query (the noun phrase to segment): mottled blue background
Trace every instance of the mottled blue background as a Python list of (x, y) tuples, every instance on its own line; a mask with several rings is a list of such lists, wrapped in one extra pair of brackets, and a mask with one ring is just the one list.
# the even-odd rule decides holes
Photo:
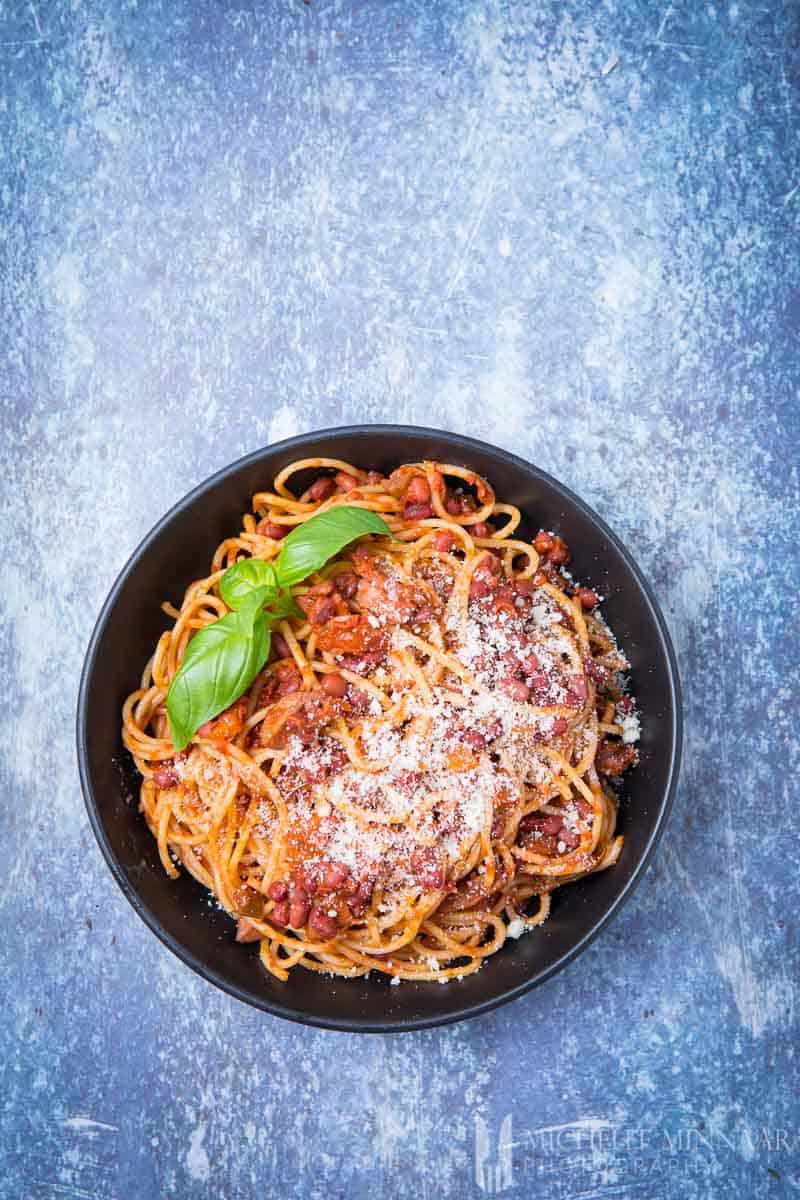
[[(3, 1000), (0, 1010), (0, 1197), (80, 1200), (180, 1197), (466, 1197), (475, 1195), (475, 1117), (495, 1140), (504, 1114), (513, 1113), (513, 1185), (507, 1194), (562, 1200), (793, 1196), (800, 1188), (797, 1047), (797, 610), (800, 147), (798, 139), (799, 6), (788, 3), (474, 0), (264, 0), (22, 0), (0, 4), (0, 339), (3, 428), (3, 831), (0, 840)], [(300, 430), (368, 419), (448, 426), (513, 449), (560, 477), (607, 517), (652, 578), (676, 639), (686, 691), (687, 763), (669, 834), (637, 894), (609, 931), (559, 977), (513, 1005), (465, 1025), (391, 1038), (361, 1038), (296, 1028), (243, 1007), (191, 975), (135, 919), (100, 858), (83, 813), (72, 743), (78, 671), (95, 615), (118, 569), (153, 522), (193, 484), (246, 451)]]

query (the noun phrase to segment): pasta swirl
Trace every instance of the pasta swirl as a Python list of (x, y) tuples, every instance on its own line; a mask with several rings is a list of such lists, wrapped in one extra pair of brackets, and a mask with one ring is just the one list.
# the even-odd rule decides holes
[[(519, 536), (522, 513), (497, 499), (490, 483), (455, 463), (408, 463), (386, 476), (335, 459), (315, 458), (294, 461), (275, 478), (271, 491), (258, 492), (238, 534), (219, 544), (206, 576), (189, 585), (180, 606), (162, 605), (171, 621), (122, 710), (123, 739), (141, 775), (140, 805), (169, 876), (186, 868), (237, 921), (237, 940), (259, 942), (261, 963), (280, 980), (297, 966), (350, 978), (375, 971), (400, 979), (445, 981), (477, 970), (504, 942), (547, 919), (553, 889), (615, 863), (621, 851), (614, 780), (634, 762), (638, 719), (625, 687), (626, 661), (598, 610), (598, 596), (565, 573), (570, 551), (557, 535), (541, 529), (532, 543)], [(274, 560), (289, 529), (340, 503), (369, 509), (383, 516), (394, 537), (362, 539), (292, 591), (305, 616), (283, 620), (273, 633), (270, 658), (244, 696), (199, 730), (183, 753), (176, 754), (169, 735), (165, 696), (195, 633), (228, 612), (218, 590), (222, 573), (242, 557)]]

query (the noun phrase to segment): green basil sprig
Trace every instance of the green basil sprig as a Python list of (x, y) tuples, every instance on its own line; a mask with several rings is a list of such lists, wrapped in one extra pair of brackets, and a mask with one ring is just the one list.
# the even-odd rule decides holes
[(237, 562), (225, 572), (220, 581), (220, 595), (227, 606), (233, 610), (239, 609), (244, 601), (257, 589), (262, 587), (266, 589), (266, 594), (270, 597), (278, 592), (279, 588), (277, 573), (274, 565), (263, 560), (252, 558), (248, 558)]
[(367, 533), (392, 536), (383, 519), (370, 510), (338, 505), (300, 524), (284, 539), (279, 555), (272, 563), (253, 558), (238, 561), (222, 575), (219, 586), (220, 596), (231, 612), (197, 632), (189, 642), (182, 663), (171, 684), (167, 698), (167, 710), (172, 740), (176, 750), (183, 750), (200, 727), (234, 703), (248, 689), (270, 656), (270, 623), (290, 616), (305, 617), (288, 589), (323, 567), (334, 555), (357, 538)]
[(281, 587), (289, 587), (300, 582), (323, 567), (329, 560), (348, 544), (365, 533), (375, 533), (391, 537), (391, 532), (383, 519), (374, 512), (356, 507), (337, 506), (323, 512), (294, 528), (284, 540), (275, 565)]

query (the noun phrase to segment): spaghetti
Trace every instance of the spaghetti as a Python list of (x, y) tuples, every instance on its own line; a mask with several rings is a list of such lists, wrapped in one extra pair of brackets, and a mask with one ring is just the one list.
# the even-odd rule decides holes
[[(209, 575), (189, 585), (180, 608), (162, 605), (172, 621), (123, 709), (123, 738), (142, 776), (141, 808), (170, 877), (187, 868), (237, 921), (237, 941), (259, 941), (262, 965), (282, 981), (295, 965), (344, 977), (380, 971), (393, 979), (446, 980), (476, 971), (504, 942), (547, 919), (553, 889), (615, 863), (621, 851), (614, 780), (635, 761), (638, 719), (624, 683), (628, 664), (601, 616), (595, 592), (575, 584), (566, 571), (570, 553), (561, 538), (542, 529), (532, 543), (517, 536), (521, 513), (498, 499), (487, 481), (457, 465), (428, 462), (403, 465), (387, 477), (338, 460), (315, 458), (293, 462), (275, 478), (273, 490), (256, 494), (240, 533), (218, 546)], [(362, 539), (292, 591), (305, 616), (286, 618), (274, 628), (269, 661), (242, 698), (200, 728), (184, 752), (176, 754), (169, 735), (165, 697), (194, 633), (228, 612), (217, 587), (224, 571), (242, 557), (276, 559), (285, 533), (309, 517), (340, 504), (368, 508), (383, 516), (394, 536)], [(288, 484), (309, 471), (318, 476), (295, 494)]]

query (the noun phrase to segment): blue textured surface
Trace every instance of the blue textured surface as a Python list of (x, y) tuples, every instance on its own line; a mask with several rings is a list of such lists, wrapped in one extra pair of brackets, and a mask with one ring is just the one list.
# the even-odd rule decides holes
[[(370, 3), (221, 0), (21, 0), (0, 5), (0, 262), (3, 522), (4, 830), (0, 843), (3, 997), (0, 1021), (0, 1196), (94, 1200), (163, 1197), (447, 1197), (477, 1196), (475, 1134), (483, 1120), (492, 1146), (505, 1114), (513, 1114), (512, 1195), (565, 1199), (795, 1195), (800, 1188), (797, 1047), (797, 607), (800, 149), (797, 138), (800, 19), (795, 2), (755, 4), (386, 0)], [(164, 510), (201, 478), (252, 448), (300, 430), (368, 419), (442, 425), (510, 447), (560, 477), (607, 517), (651, 576), (671, 622), (685, 683), (688, 730), (683, 783), (666, 841), (633, 900), (607, 933), (560, 976), (521, 1001), (468, 1024), (416, 1035), (367, 1039), (295, 1028), (240, 1006), (190, 974), (135, 919), (104, 867), (83, 814), (73, 750), (73, 713), (82, 654), (97, 610), (123, 560)]]

